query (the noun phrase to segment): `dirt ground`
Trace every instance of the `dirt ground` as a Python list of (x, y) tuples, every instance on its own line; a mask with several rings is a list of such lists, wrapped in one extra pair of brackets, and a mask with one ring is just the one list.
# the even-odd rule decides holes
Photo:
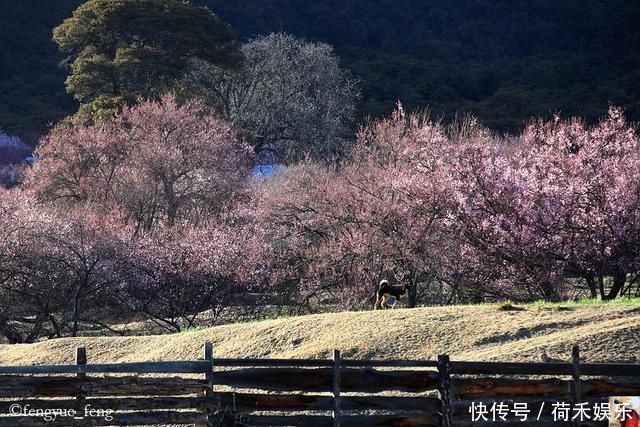
[(203, 344), (208, 341), (213, 342), (215, 355), (221, 357), (328, 358), (333, 348), (340, 349), (346, 358), (376, 358), (431, 359), (446, 352), (454, 360), (540, 361), (543, 352), (552, 360), (569, 360), (572, 345), (579, 344), (583, 358), (589, 362), (635, 362), (640, 355), (640, 305), (628, 304), (554, 307), (529, 306), (523, 311), (501, 311), (493, 305), (439, 307), (325, 314), (229, 325), (171, 335), (65, 338), (24, 345), (0, 345), (0, 365), (58, 364), (74, 362), (74, 347), (86, 346), (90, 363), (197, 359), (202, 356)]

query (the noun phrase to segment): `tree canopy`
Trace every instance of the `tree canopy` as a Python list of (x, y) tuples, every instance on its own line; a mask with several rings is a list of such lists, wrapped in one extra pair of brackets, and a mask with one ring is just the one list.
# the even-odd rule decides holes
[(170, 89), (188, 67), (190, 59), (197, 57), (223, 68), (233, 68), (242, 60), (231, 28), (208, 10), (179, 0), (90, 0), (81, 6), (67, 19), (53, 31), (54, 40), (63, 52), (69, 54), (70, 74), (66, 81), (67, 90), (90, 112), (111, 112), (116, 108), (135, 101), (138, 97), (156, 98)]

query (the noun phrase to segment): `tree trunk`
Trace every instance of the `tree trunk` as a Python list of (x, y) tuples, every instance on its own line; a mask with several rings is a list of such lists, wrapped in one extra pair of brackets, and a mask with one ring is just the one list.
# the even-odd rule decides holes
[(555, 284), (546, 282), (543, 282), (540, 286), (540, 291), (544, 300), (546, 301), (553, 302), (560, 300), (560, 297), (557, 291)]
[(417, 287), (418, 277), (416, 272), (412, 268), (409, 274), (403, 278), (403, 283), (407, 286), (408, 292), (408, 308), (415, 308), (417, 304)]
[(598, 278), (598, 280), (600, 295), (602, 300), (606, 300), (605, 290), (604, 285), (604, 276), (600, 275)]
[(612, 288), (606, 298), (606, 300), (614, 300), (618, 295), (624, 286), (626, 282), (626, 273), (622, 272), (616, 272), (613, 278), (614, 279)]
[(78, 289), (76, 292), (74, 300), (73, 314), (72, 321), (73, 319), (72, 326), (72, 337), (76, 337), (79, 329), (80, 307), (81, 291)]
[(592, 274), (585, 277), (586, 282), (588, 286), (590, 293), (590, 298), (595, 299), (597, 296), (597, 290), (595, 280), (595, 278), (593, 274)]
[(415, 283), (411, 283), (413, 284), (409, 287), (409, 295), (408, 302), (409, 308), (415, 308), (417, 304), (417, 287)]

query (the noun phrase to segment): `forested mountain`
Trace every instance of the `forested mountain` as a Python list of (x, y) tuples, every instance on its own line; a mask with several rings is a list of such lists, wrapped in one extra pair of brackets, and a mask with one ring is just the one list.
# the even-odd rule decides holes
[[(528, 117), (560, 111), (564, 114), (578, 114), (592, 121), (605, 113), (609, 101), (626, 108), (628, 117), (633, 120), (640, 119), (640, 5), (636, 0), (567, 0), (560, 2), (548, 0), (193, 0), (209, 7), (233, 27), (242, 40), (277, 30), (334, 44), (346, 67), (361, 79), (364, 95), (361, 110), (362, 115), (377, 115), (390, 111), (398, 98), (409, 108), (430, 106), (434, 113), (450, 116), (457, 111), (472, 111), (491, 127), (501, 130), (516, 130)], [(51, 29), (72, 12), (81, 0), (0, 0), (0, 126), (10, 133), (24, 134), (45, 129), (47, 123), (58, 119), (75, 108), (63, 85), (65, 73), (58, 65), (61, 58), (51, 40)]]
[(48, 124), (62, 118), (70, 112), (75, 111), (76, 107), (72, 99), (66, 92), (64, 86), (66, 71), (59, 64), (62, 58), (52, 40), (52, 29), (68, 16), (83, 1), (79, 0), (59, 0), (53, 1), (31, 0), (0, 0), (0, 127), (10, 134), (18, 134), (30, 142), (40, 133), (47, 129)]

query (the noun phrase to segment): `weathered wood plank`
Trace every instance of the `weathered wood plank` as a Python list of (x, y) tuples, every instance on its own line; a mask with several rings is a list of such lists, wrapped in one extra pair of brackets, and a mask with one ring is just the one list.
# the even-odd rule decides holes
[(370, 409), (420, 412), (429, 413), (439, 412), (441, 409), (441, 403), (440, 399), (433, 397), (375, 396), (342, 396), (342, 410), (359, 410)]
[[(508, 362), (471, 362), (457, 361), (451, 363), (453, 374), (503, 375), (572, 375), (572, 363), (560, 362), (534, 363)], [(580, 364), (581, 375), (602, 376), (640, 376), (640, 364), (634, 364), (612, 363), (610, 364), (600, 363), (588, 363), (584, 364)]]
[(403, 427), (407, 426), (434, 427), (438, 427), (442, 426), (441, 417), (438, 413), (431, 415), (408, 416), (388, 415), (378, 415), (368, 416), (364, 415), (360, 416), (343, 416), (340, 423), (344, 426), (360, 427), (371, 426), (392, 426)]
[(618, 363), (606, 364), (599, 364), (595, 363), (591, 364), (580, 364), (581, 376), (627, 376), (640, 377), (640, 364), (622, 364)]
[(0, 427), (38, 427), (42, 426), (61, 427), (67, 427), (76, 425), (80, 425), (80, 422), (68, 419), (69, 418), (59, 418), (49, 421), (45, 421), (44, 419), (32, 417), (20, 417), (0, 416)]
[(211, 399), (223, 408), (234, 408), (238, 411), (242, 412), (261, 411), (284, 411), (321, 410), (329, 411), (332, 407), (332, 398), (328, 396), (293, 394), (259, 394), (226, 392), (224, 393), (214, 393)]
[[(332, 367), (333, 360), (315, 359), (249, 359), (227, 358), (216, 358), (214, 361), (214, 367)], [(405, 360), (401, 359), (393, 360), (377, 360), (373, 359), (369, 360), (341, 359), (341, 366), (346, 367), (395, 367), (399, 368), (406, 367), (437, 367), (437, 362), (429, 360)]]
[[(214, 376), (215, 384), (237, 387), (256, 388), (267, 390), (279, 390), (322, 391), (330, 392), (332, 388), (332, 369), (320, 368), (303, 369), (299, 368), (250, 368), (244, 369), (216, 372)], [(436, 389), (438, 382), (438, 374), (433, 371), (404, 370), (400, 371), (381, 371), (369, 368), (343, 368), (341, 372), (341, 389), (345, 392), (375, 392), (393, 390), (415, 392)]]
[(204, 349), (204, 360), (207, 364), (204, 370), (205, 378), (208, 384), (210, 390), (213, 385), (213, 362), (214, 358), (213, 353), (213, 346), (211, 342), (206, 342)]
[[(142, 411), (159, 410), (182, 409), (216, 408), (223, 402), (219, 399), (212, 397), (173, 396), (159, 397), (134, 397), (104, 398), (88, 398), (82, 403), (97, 409), (112, 409), (120, 411), (130, 411), (135, 410)], [(21, 398), (17, 399), (0, 401), (0, 414), (9, 414), (11, 406), (17, 403), (23, 407), (27, 407), (34, 410), (39, 410), (55, 408), (56, 409), (75, 409), (77, 406), (77, 401), (71, 398), (65, 399), (28, 399)]]
[(537, 380), (526, 380), (495, 378), (485, 378), (481, 379), (456, 379), (452, 380), (452, 386), (454, 395), (459, 399), (465, 399), (473, 397), (506, 396), (556, 396), (569, 398), (570, 394), (570, 382), (555, 378), (551, 379)]
[[(558, 379), (532, 380), (526, 380), (495, 378), (485, 378), (481, 379), (457, 379), (453, 381), (455, 395), (460, 399), (474, 397), (511, 396), (554, 396), (570, 398), (571, 394), (571, 382)], [(622, 381), (604, 380), (597, 379), (595, 380), (584, 380), (580, 382), (582, 396), (591, 397), (618, 395), (640, 395), (640, 383), (626, 383)]]
[(157, 395), (161, 396), (172, 395), (183, 395), (201, 392), (208, 386), (205, 380), (189, 379), (176, 377), (166, 378), (142, 378), (134, 376), (101, 378), (97, 377), (54, 377), (32, 376), (0, 376), (0, 397), (49, 397), (76, 396), (82, 393), (87, 396), (116, 396)]
[[(76, 365), (83, 366), (87, 364), (87, 356), (85, 347), (76, 347)], [(79, 411), (84, 406), (83, 402), (87, 399), (84, 391), (76, 395), (76, 407), (75, 409)], [(79, 372), (75, 375), (79, 378), (85, 378), (87, 374)]]
[(324, 359), (267, 359), (249, 359), (227, 358), (215, 358), (213, 361), (213, 367), (230, 367), (234, 368), (245, 367), (267, 367), (271, 368), (280, 367), (306, 367), (310, 368), (317, 367), (329, 367), (333, 366), (333, 361)]
[(404, 360), (400, 359), (392, 360), (363, 360), (343, 359), (341, 362), (341, 366), (346, 367), (388, 367), (405, 368), (410, 367), (433, 368), (437, 368), (437, 361), (429, 360)]
[(330, 427), (332, 423), (332, 417), (330, 416), (298, 415), (299, 416), (271, 416), (261, 415), (259, 416), (252, 416), (248, 417), (247, 424), (251, 426), (294, 426), (317, 427)]
[(564, 375), (570, 375), (572, 372), (572, 363), (551, 362), (547, 363), (529, 363), (507, 362), (451, 362), (452, 374), (504, 375)]
[[(98, 409), (112, 409), (122, 411), (137, 410), (141, 411), (179, 409), (199, 409), (234, 408), (240, 412), (263, 411), (290, 411), (331, 410), (331, 396), (287, 394), (259, 394), (224, 392), (215, 394), (209, 397), (132, 397), (110, 398), (89, 398), (83, 403)], [(431, 413), (440, 411), (440, 402), (438, 398), (419, 397), (372, 396), (342, 396), (342, 410), (389, 410)], [(73, 409), (77, 406), (75, 399), (20, 399), (19, 404), (34, 409)], [(18, 401), (0, 401), (0, 413), (8, 414), (11, 406)]]
[[(81, 368), (71, 365), (0, 366), (0, 374), (50, 374), (78, 373), (78, 368), (87, 373), (204, 373), (209, 365), (204, 361), (170, 361), (168, 362), (141, 362), (114, 364), (90, 364)], [(542, 375), (571, 375), (571, 363), (558, 362), (540, 363), (494, 362), (470, 362), (458, 361), (451, 363), (453, 374), (484, 374), (488, 375), (503, 374)], [(214, 360), (214, 367), (331, 367), (333, 362), (329, 360), (313, 359), (243, 359), (221, 358)], [(620, 363), (604, 364), (580, 364), (582, 375), (603, 376), (640, 376), (640, 364), (624, 364)], [(345, 367), (437, 367), (437, 362), (428, 360), (357, 360), (343, 359), (340, 364)]]
[(452, 427), (451, 402), (452, 398), (451, 381), (451, 366), (450, 357), (447, 355), (438, 355), (438, 372), (439, 384), (438, 389), (440, 397), (441, 403), (442, 423), (444, 427)]
[(340, 427), (341, 409), (341, 401), (340, 403), (341, 386), (340, 351), (334, 348), (333, 353), (333, 361), (334, 363), (332, 371), (332, 397), (333, 395), (332, 404), (332, 427)]
[(46, 421), (41, 418), (26, 416), (0, 416), (0, 427), (43, 426), (66, 426), (81, 425), (104, 426), (127, 426), (150, 425), (168, 425), (166, 424), (190, 425), (205, 420), (206, 415), (200, 412), (184, 411), (161, 411), (157, 412), (142, 412), (116, 413), (112, 415), (113, 419), (107, 419), (103, 417), (96, 417), (82, 420), (65, 417), (59, 417), (54, 421)]
[[(330, 396), (290, 394), (257, 394), (225, 392), (227, 393), (215, 393), (212, 398), (219, 406), (233, 408), (241, 412), (258, 411), (287, 411), (330, 410), (332, 406), (332, 401)], [(374, 409), (383, 410), (398, 410), (431, 413), (440, 411), (440, 399), (429, 397), (368, 396), (341, 396), (341, 404), (342, 410), (370, 410)]]
[(174, 373), (205, 373), (210, 365), (208, 361), (172, 361), (168, 362), (143, 362), (112, 364), (63, 365), (44, 365), (22, 366), (0, 366), (0, 374), (65, 374), (88, 373), (165, 373), (169, 374)]
[(206, 419), (207, 414), (200, 412), (182, 411), (162, 411), (158, 412), (153, 412), (141, 413), (143, 412), (119, 413), (115, 415), (111, 423), (106, 422), (98, 418), (96, 425), (108, 425), (127, 426), (150, 425), (185, 424), (193, 424), (201, 422)]

